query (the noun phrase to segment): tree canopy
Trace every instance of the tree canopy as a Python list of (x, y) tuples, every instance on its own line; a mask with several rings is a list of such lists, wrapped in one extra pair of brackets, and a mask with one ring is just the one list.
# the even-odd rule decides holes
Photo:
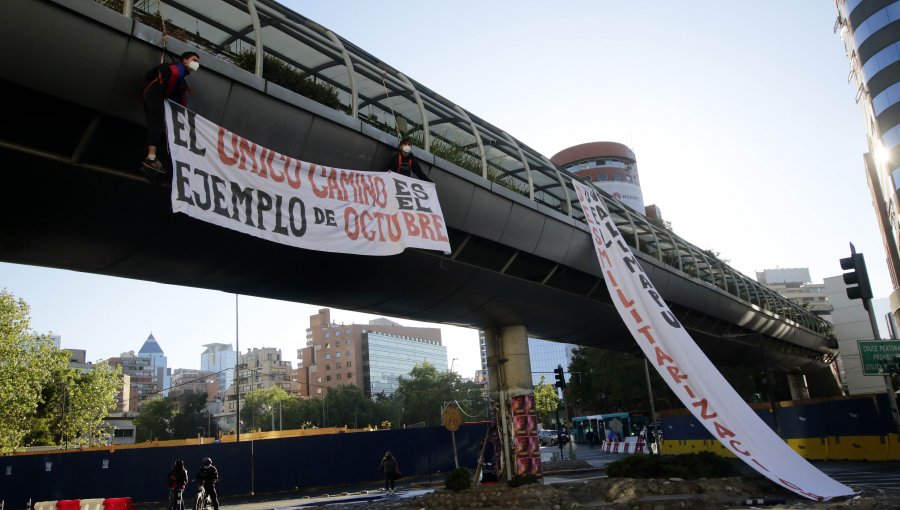
[(554, 414), (559, 406), (559, 400), (556, 387), (550, 384), (546, 384), (544, 376), (542, 375), (538, 384), (534, 389), (536, 411), (538, 419), (545, 428), (551, 428), (552, 418), (555, 418)]
[(463, 381), (459, 375), (454, 372), (440, 372), (430, 363), (424, 362), (415, 366), (408, 376), (400, 376), (398, 383), (398, 388), (394, 395), (400, 406), (397, 422), (409, 425), (419, 424), (427, 426), (441, 425), (441, 412), (445, 402), (459, 402), (463, 416), (484, 418), (487, 404), (483, 398), (480, 386), (468, 381)]
[(101, 442), (106, 434), (101, 425), (103, 420), (115, 405), (115, 394), (120, 382), (120, 370), (111, 368), (104, 362), (96, 364), (90, 371), (83, 373), (68, 366), (69, 354), (55, 347), (50, 334), (40, 335), (30, 329), (30, 309), (26, 302), (4, 289), (0, 293), (0, 453), (9, 453), (25, 446), (46, 445), (91, 444)]

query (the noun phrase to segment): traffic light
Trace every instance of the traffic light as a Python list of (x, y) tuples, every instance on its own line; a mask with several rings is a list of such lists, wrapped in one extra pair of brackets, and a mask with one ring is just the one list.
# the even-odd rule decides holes
[(847, 284), (846, 293), (849, 299), (872, 299), (873, 295), (871, 289), (863, 254), (855, 252), (855, 248), (851, 242), (851, 256), (849, 257), (840, 259), (840, 264), (842, 269), (851, 271), (843, 274), (843, 281)]
[(556, 380), (555, 387), (559, 388), (564, 390), (566, 386), (566, 383), (564, 375), (564, 370), (560, 364), (554, 371)]

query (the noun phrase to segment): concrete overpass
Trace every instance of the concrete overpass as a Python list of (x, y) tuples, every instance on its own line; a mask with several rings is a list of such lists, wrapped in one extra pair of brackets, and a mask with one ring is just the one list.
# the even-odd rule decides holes
[[(635, 345), (611, 303), (568, 175), (504, 131), (481, 120), (326, 29), (270, 0), (187, 0), (161, 2), (164, 25), (154, 13), (131, 8), (130, 2), (93, 2), (81, 0), (9, 0), (0, 4), (0, 42), (7, 52), (0, 74), (0, 92), (17, 108), (5, 107), (0, 135), (3, 199), (0, 204), (0, 260), (196, 287), (483, 329), (524, 324), (531, 337), (629, 351)], [(344, 168), (377, 169), (395, 146), (397, 127), (417, 135), (425, 148), (415, 152), (435, 182), (450, 232), (452, 255), (413, 250), (391, 257), (366, 257), (301, 250), (259, 240), (171, 213), (168, 190), (147, 182), (137, 167), (144, 154), (144, 119), (138, 93), (144, 73), (161, 59), (163, 35), (167, 52), (200, 51), (203, 68), (189, 80), (195, 91), (190, 107), (220, 125), (273, 150), (307, 161)], [(838, 345), (829, 324), (607, 196), (609, 208), (651, 280), (713, 362), (724, 364), (755, 364), (824, 379)], [(285, 62), (333, 90), (333, 108), (261, 78), (261, 59), (251, 61), (248, 72), (234, 64), (247, 46)]]

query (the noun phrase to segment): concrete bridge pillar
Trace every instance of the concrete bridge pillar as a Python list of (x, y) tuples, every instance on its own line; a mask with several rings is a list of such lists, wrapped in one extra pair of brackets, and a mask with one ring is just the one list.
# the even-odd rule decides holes
[(531, 396), (533, 402), (533, 390), (527, 328), (523, 325), (510, 326), (486, 329), (485, 334), (488, 374), (488, 387), (492, 399), (498, 404), (495, 410), (497, 414), (496, 418), (500, 439), (505, 479), (510, 480), (516, 473), (517, 466), (514, 451), (514, 430), (513, 415), (522, 411), (512, 409), (512, 402), (516, 397)]

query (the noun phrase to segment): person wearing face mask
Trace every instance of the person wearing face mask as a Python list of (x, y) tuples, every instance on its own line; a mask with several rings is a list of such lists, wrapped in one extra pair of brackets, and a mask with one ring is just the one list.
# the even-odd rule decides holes
[(165, 171), (157, 157), (157, 147), (165, 141), (165, 112), (164, 103), (165, 99), (170, 99), (186, 107), (186, 94), (191, 91), (186, 81), (186, 76), (199, 69), (199, 54), (190, 51), (182, 54), (179, 61), (174, 63), (164, 63), (150, 70), (145, 77), (145, 85), (141, 93), (148, 125), (147, 144), (147, 154), (142, 164), (142, 168), (148, 175), (161, 174)]
[(428, 182), (432, 182), (423, 171), (418, 163), (415, 159), (412, 153), (412, 143), (409, 138), (405, 137), (401, 139), (398, 148), (400, 150), (388, 158), (387, 170)]

